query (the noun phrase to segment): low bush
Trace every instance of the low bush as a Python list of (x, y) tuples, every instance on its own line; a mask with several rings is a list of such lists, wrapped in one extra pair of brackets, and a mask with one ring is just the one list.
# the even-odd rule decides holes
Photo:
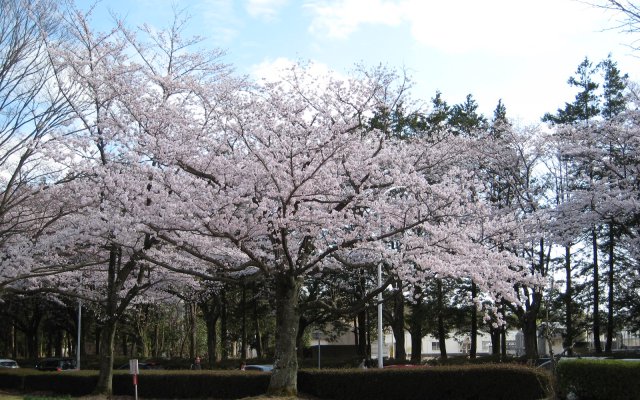
[(560, 398), (564, 398), (572, 393), (581, 399), (596, 400), (640, 400), (640, 362), (634, 362), (619, 360), (566, 359), (557, 364), (557, 379)]
[(349, 370), (303, 370), (298, 373), (298, 387), (299, 391), (323, 398), (339, 400), (358, 399), (407, 400), (411, 399), (430, 400), (441, 399), (454, 400), (458, 399), (491, 400), (507, 399), (538, 400), (552, 396), (551, 377), (547, 373), (526, 367), (509, 365), (470, 365), (454, 367), (432, 367), (389, 369)]
[[(240, 371), (145, 371), (138, 376), (138, 395), (145, 398), (224, 398), (228, 399), (255, 396), (263, 394), (267, 391), (270, 377), (269, 373), (259, 373)], [(131, 375), (123, 374), (114, 375), (113, 388), (114, 395), (133, 395), (134, 391)]]
[[(396, 369), (373, 369), (301, 370), (298, 375), (298, 391), (322, 398), (335, 399), (383, 399), (387, 400), (402, 399), (472, 399), (476, 400), (493, 399), (507, 399), (538, 400), (549, 396), (550, 376), (543, 372), (520, 366), (488, 365), (484, 366), (400, 368)], [(270, 373), (242, 371), (152, 371), (142, 371), (138, 378), (138, 395), (143, 398), (217, 398), (234, 399), (260, 395), (266, 393), (270, 378)], [(60, 395), (82, 396), (92, 393), (97, 382), (98, 371), (41, 372), (32, 370), (12, 371), (0, 371), (0, 388), (20, 390), (24, 392), (42, 392)], [(134, 395), (133, 377), (125, 371), (116, 371), (113, 378), (113, 395)]]

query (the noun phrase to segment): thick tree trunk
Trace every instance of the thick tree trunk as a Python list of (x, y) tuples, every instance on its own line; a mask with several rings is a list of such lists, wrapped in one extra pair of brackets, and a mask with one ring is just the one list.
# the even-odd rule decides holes
[(411, 304), (411, 313), (409, 321), (410, 325), (411, 343), (411, 362), (416, 363), (420, 363), (422, 360), (422, 338), (424, 335), (425, 310), (424, 309), (422, 289), (420, 285), (414, 285), (414, 290), (413, 301)]
[(490, 330), (490, 334), (491, 346), (492, 347), (491, 352), (492, 356), (497, 357), (501, 356), (500, 355), (500, 344), (501, 332), (500, 328), (493, 328)]
[(522, 328), (524, 337), (525, 353), (527, 360), (535, 360), (539, 358), (537, 341), (538, 337), (536, 318), (537, 314), (527, 311), (524, 316), (523, 321)]
[(293, 276), (281, 274), (275, 278), (276, 312), (276, 336), (274, 366), (267, 394), (282, 396), (297, 396), (297, 376), (298, 364), (295, 345), (299, 323), (299, 312), (298, 305), (301, 280)]
[(566, 287), (565, 292), (565, 323), (566, 333), (565, 333), (563, 346), (567, 351), (567, 355), (573, 355), (573, 347), (574, 337), (572, 313), (573, 309), (572, 302), (573, 290), (572, 285), (571, 262), (570, 244), (565, 247), (565, 283)]
[(593, 263), (593, 332), (595, 352), (598, 353), (602, 353), (602, 346), (600, 338), (601, 333), (600, 330), (600, 324), (599, 305), (600, 301), (599, 280), (598, 248), (597, 235), (596, 227), (592, 227), (592, 241)]
[(213, 368), (218, 359), (217, 344), (217, 333), (216, 329), (218, 320), (220, 315), (220, 309), (217, 303), (216, 297), (212, 295), (212, 297), (198, 304), (199, 305), (206, 323), (207, 337), (207, 346), (209, 367)]
[(111, 318), (104, 323), (100, 337), (100, 344), (101, 350), (99, 376), (97, 384), (93, 394), (105, 395), (110, 397), (112, 393), (113, 361), (115, 343), (115, 339), (117, 327), (117, 321), (115, 318)]
[(411, 362), (415, 363), (419, 363), (423, 360), (421, 359), (422, 349), (422, 339), (423, 333), (420, 325), (413, 324), (411, 331), (411, 347), (412, 345), (411, 354)]
[(469, 356), (472, 360), (476, 358), (477, 348), (477, 342), (478, 328), (477, 321), (478, 317), (477, 313), (477, 309), (475, 301), (477, 294), (477, 285), (473, 280), (471, 283), (472, 309), (471, 312), (471, 321), (470, 344), (470, 352)]

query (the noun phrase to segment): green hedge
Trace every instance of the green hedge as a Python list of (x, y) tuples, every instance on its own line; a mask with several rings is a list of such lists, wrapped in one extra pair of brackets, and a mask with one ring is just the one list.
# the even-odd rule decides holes
[[(506, 399), (537, 400), (549, 397), (550, 376), (543, 372), (522, 366), (486, 365), (482, 366), (408, 368), (404, 369), (382, 369), (300, 370), (298, 376), (298, 391), (319, 397), (329, 399), (405, 400), (412, 399), (432, 400), (437, 399), (493, 400)], [(138, 378), (138, 395), (143, 398), (218, 398), (233, 399), (260, 395), (266, 393), (271, 374), (245, 371), (142, 371)], [(42, 372), (24, 369), (0, 371), (0, 388), (20, 390), (26, 392), (48, 392), (63, 395), (82, 396), (92, 392), (97, 382), (97, 371)], [(122, 370), (114, 373), (113, 386), (113, 395), (134, 395), (132, 376)]]
[[(228, 399), (248, 397), (264, 394), (267, 390), (270, 377), (269, 373), (257, 373), (241, 371), (173, 371), (169, 372), (157, 371), (146, 371), (140, 374), (138, 381), (138, 395), (147, 398), (223, 398)], [(114, 379), (113, 386), (114, 395), (133, 395), (132, 377), (128, 375), (120, 375), (126, 379)]]
[(597, 400), (640, 400), (640, 362), (635, 362), (616, 360), (603, 360), (569, 359), (558, 362), (557, 373), (558, 388), (560, 396), (564, 398), (570, 393), (577, 395), (580, 399)]
[(552, 393), (550, 375), (544, 372), (521, 366), (491, 365), (471, 365), (452, 367), (431, 367), (398, 369), (340, 370), (303, 370), (298, 373), (298, 390), (322, 398), (340, 400), (357, 399), (378, 400), (408, 400), (412, 399), (429, 400), (441, 399), (454, 400), (458, 399), (489, 400), (509, 399), (536, 400), (550, 397)]
[[(266, 373), (234, 371), (142, 371), (138, 378), (138, 393), (141, 398), (224, 398), (229, 399), (256, 396), (265, 393), (269, 383), (270, 375)], [(79, 396), (91, 394), (97, 383), (98, 371), (90, 371), (40, 372), (33, 370), (23, 369), (19, 370), (0, 370), (0, 388), (18, 390), (25, 392), (46, 392), (64, 395)], [(113, 395), (134, 395), (133, 377), (126, 372), (116, 371), (113, 377)]]

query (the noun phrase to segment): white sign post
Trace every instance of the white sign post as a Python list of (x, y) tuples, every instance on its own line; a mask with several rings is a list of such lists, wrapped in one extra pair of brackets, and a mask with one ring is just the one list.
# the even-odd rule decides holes
[(135, 395), (135, 400), (138, 400), (138, 392), (137, 388), (138, 382), (139, 367), (137, 359), (132, 359), (130, 360), (129, 361), (129, 373), (133, 375), (133, 380)]

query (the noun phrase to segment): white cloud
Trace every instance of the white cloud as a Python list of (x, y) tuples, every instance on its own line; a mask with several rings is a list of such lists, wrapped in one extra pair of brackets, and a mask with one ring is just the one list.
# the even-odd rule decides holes
[(598, 29), (596, 21), (598, 11), (590, 6), (569, 0), (543, 0), (533, 1), (493, 0), (488, 1), (468, 0), (430, 1), (418, 0), (308, 0), (304, 5), (313, 14), (309, 30), (315, 36), (344, 39), (365, 25), (377, 25), (395, 27), (408, 26), (414, 39), (420, 44), (449, 53), (463, 53), (471, 51), (489, 51), (500, 54), (521, 54), (547, 46), (560, 38), (575, 37)]
[(247, 0), (245, 6), (247, 13), (254, 18), (261, 18), (267, 20), (273, 20), (277, 15), (279, 11), (287, 2), (287, 0)]
[(308, 0), (304, 5), (314, 16), (309, 29), (313, 34), (335, 38), (344, 39), (359, 28), (360, 24), (381, 24), (395, 27), (403, 21), (404, 13), (402, 3), (380, 0), (334, 0), (330, 1), (320, 0)]

